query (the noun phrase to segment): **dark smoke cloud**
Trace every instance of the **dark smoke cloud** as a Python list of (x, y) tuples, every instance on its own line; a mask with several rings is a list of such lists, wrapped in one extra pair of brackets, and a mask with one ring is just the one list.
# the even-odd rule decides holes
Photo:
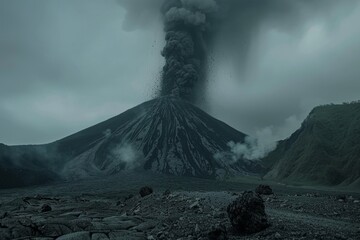
[(355, 0), (342, 1), (332, 0), (300, 0), (294, 1), (282, 0), (174, 0), (119, 0), (128, 10), (124, 28), (129, 29), (147, 26), (150, 22), (154, 22), (161, 12), (164, 25), (166, 44), (162, 52), (166, 60), (162, 75), (160, 95), (174, 95), (191, 101), (195, 101), (204, 95), (206, 84), (206, 77), (208, 68), (209, 52), (217, 48), (231, 59), (240, 79), (245, 77), (251, 49), (263, 27), (278, 29), (285, 32), (290, 32), (295, 35), (301, 33), (312, 18), (321, 18), (327, 15), (331, 15), (333, 10), (339, 5), (345, 5), (352, 6)]
[(213, 0), (175, 0), (173, 1), (167, 1), (163, 4), (162, 11), (165, 25), (166, 43), (162, 53), (166, 60), (165, 66), (163, 67), (161, 87), (161, 95), (164, 96), (168, 95), (175, 96), (191, 101), (195, 101), (199, 94), (206, 79), (207, 53), (207, 45), (210, 38), (205, 36), (211, 32), (211, 25), (210, 16), (217, 11), (217, 3)]

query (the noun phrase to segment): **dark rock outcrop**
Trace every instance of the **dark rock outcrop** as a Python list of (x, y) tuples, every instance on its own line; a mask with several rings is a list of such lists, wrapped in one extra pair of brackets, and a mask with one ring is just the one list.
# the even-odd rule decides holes
[(147, 196), (153, 193), (153, 189), (151, 187), (147, 186), (143, 187), (142, 187), (139, 192), (140, 196), (143, 197)]
[(260, 231), (268, 227), (269, 225), (265, 211), (265, 207), (263, 199), (257, 194), (251, 191), (246, 191), (233, 202), (228, 205), (227, 210), (228, 216), (232, 225), (236, 231), (243, 233), (255, 233)]
[(227, 240), (228, 238), (226, 227), (223, 225), (219, 225), (217, 226), (213, 226), (211, 231), (208, 234), (208, 239), (211, 240)]
[(168, 189), (164, 191), (163, 196), (167, 196), (171, 194), (171, 191)]
[(262, 185), (262, 184), (258, 186), (255, 190), (256, 193), (262, 195), (272, 195), (273, 193), (273, 192), (272, 188), (268, 185)]
[(48, 212), (52, 210), (51, 206), (47, 205), (49, 204), (44, 204), (43, 206), (42, 204), (41, 211), (42, 212)]

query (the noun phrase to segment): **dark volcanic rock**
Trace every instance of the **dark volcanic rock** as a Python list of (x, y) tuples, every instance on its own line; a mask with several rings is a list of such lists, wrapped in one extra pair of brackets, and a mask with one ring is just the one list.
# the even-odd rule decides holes
[(44, 204), (43, 206), (42, 204), (41, 211), (42, 212), (48, 212), (52, 210), (51, 206), (50, 206), (46, 204)]
[(336, 200), (341, 201), (346, 201), (347, 199), (346, 195), (342, 194), (340, 194), (336, 196)]
[(132, 194), (127, 195), (124, 199), (125, 201), (129, 200), (135, 196)]
[(260, 231), (264, 229), (269, 226), (267, 218), (265, 211), (265, 208), (263, 200), (259, 195), (251, 191), (245, 192), (233, 202), (227, 206), (227, 210), (228, 216), (232, 225), (236, 231), (243, 233), (255, 233)]
[(273, 194), (273, 191), (269, 185), (262, 185), (262, 184), (258, 186), (255, 191), (257, 194), (264, 195), (269, 195)]
[(140, 196), (143, 197), (144, 197), (153, 193), (153, 189), (151, 187), (145, 186), (146, 187), (142, 187), (139, 192)]
[(163, 196), (167, 196), (171, 194), (171, 191), (168, 189), (164, 191)]
[(222, 225), (217, 225), (219, 226), (213, 226), (211, 231), (208, 234), (208, 239), (211, 240), (226, 240), (228, 239), (226, 227)]

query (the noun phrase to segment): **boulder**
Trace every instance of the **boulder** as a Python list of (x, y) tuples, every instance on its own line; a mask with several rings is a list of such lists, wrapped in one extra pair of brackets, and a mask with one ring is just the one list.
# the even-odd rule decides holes
[(146, 187), (142, 187), (139, 192), (140, 196), (143, 197), (144, 197), (153, 193), (153, 189), (151, 187), (145, 186)]
[(90, 233), (86, 231), (81, 231), (83, 232), (77, 232), (71, 233), (64, 235), (63, 235), (56, 239), (58, 240), (88, 240), (92, 239), (90, 237)]
[(228, 216), (232, 225), (235, 230), (239, 232), (248, 234), (249, 233), (255, 233), (260, 231), (268, 227), (269, 225), (266, 213), (265, 212), (265, 207), (264, 202), (261, 196), (251, 191), (246, 191), (234, 201), (228, 205), (227, 210)]
[(345, 201), (347, 201), (347, 199), (346, 195), (342, 194), (340, 194), (336, 196), (336, 200), (344, 202)]
[(49, 205), (45, 204), (43, 204), (41, 208), (41, 212), (48, 212), (52, 210), (52, 209)]
[(269, 185), (262, 185), (262, 184), (258, 186), (255, 191), (257, 194), (264, 195), (272, 195), (273, 193), (273, 191)]
[(167, 196), (171, 194), (171, 191), (168, 189), (164, 191), (163, 196)]
[(218, 226), (213, 226), (211, 231), (208, 234), (208, 239), (211, 240), (228, 240), (227, 231), (225, 226), (221, 225), (216, 225)]

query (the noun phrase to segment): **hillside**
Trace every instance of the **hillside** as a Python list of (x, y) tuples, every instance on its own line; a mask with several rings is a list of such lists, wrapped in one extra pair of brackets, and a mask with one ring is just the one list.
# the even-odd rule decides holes
[(280, 142), (277, 148), (266, 157), (263, 162), (270, 170), (265, 177), (291, 182), (314, 182), (319, 184), (332, 185), (347, 185), (360, 186), (360, 103), (350, 103), (352, 104), (330, 105), (316, 107), (302, 124), (301, 128), (285, 140)]
[(54, 168), (50, 166), (52, 160), (46, 158), (46, 145), (42, 146), (16, 146), (10, 147), (0, 143), (0, 188), (9, 187), (14, 187), (35, 185), (55, 181), (59, 179), (58, 174), (53, 170)]

